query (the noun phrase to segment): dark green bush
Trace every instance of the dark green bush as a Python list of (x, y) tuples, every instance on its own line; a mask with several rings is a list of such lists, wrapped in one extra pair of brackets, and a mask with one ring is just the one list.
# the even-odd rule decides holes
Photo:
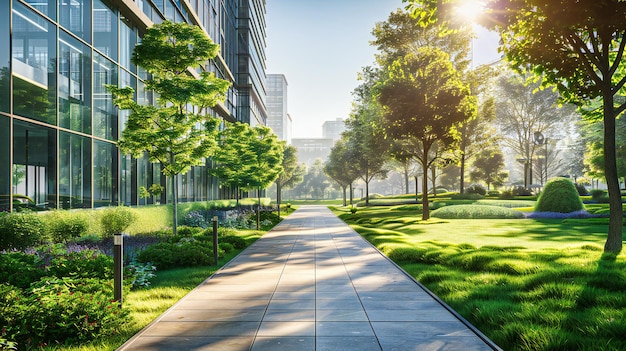
[(589, 194), (588, 190), (586, 188), (583, 184), (576, 183), (575, 186), (577, 191), (580, 196), (585, 196)]
[(47, 275), (54, 276), (60, 278), (70, 276), (76, 278), (88, 278), (113, 279), (113, 258), (97, 251), (93, 250), (82, 250), (79, 252), (68, 252), (61, 254), (53, 255), (49, 258), (50, 262), (47, 269), (48, 271)]
[(452, 195), (451, 194), (451, 199), (456, 200), (478, 200), (484, 198), (484, 196), (476, 193), (456, 193)]
[(604, 190), (598, 189), (593, 189), (591, 192), (591, 196), (594, 201), (598, 201), (601, 198), (606, 195), (606, 192)]
[(478, 194), (484, 196), (488, 193), (487, 192), (485, 188), (482, 185), (478, 184), (473, 184), (471, 185), (465, 189), (465, 193), (470, 194)]
[(504, 190), (506, 191), (502, 191), (499, 197), (501, 199), (506, 200), (510, 200), (514, 198), (515, 196), (512, 190)]
[(496, 190), (489, 190), (487, 193), (488, 196), (491, 197), (496, 197), (500, 196), (500, 191)]
[(522, 186), (515, 186), (512, 190), (513, 195), (516, 196), (531, 196), (532, 194), (530, 191)]
[(27, 212), (20, 212), (18, 213), (10, 213), (0, 217), (0, 251), (5, 250), (16, 249), (21, 250), (41, 243), (45, 241), (45, 226), (43, 221), (37, 213)]
[(112, 280), (63, 278), (63, 279), (47, 277), (33, 284), (29, 292), (20, 298), (10, 302), (14, 305), (7, 307), (14, 315), (4, 317), (10, 323), (6, 336), (12, 340), (18, 342), (20, 349), (31, 349), (41, 346), (57, 344), (74, 344), (98, 337), (116, 334), (120, 327), (127, 322), (128, 310), (121, 308), (112, 299), (113, 293)]
[(136, 217), (133, 212), (129, 208), (122, 206), (112, 207), (105, 209), (103, 215), (102, 213), (101, 222), (103, 230), (103, 236), (106, 238), (110, 238), (117, 234), (124, 233), (122, 232), (135, 221)]
[(219, 238), (219, 243), (226, 243), (230, 244), (236, 249), (243, 249), (247, 247), (247, 242), (242, 238), (238, 236), (232, 235), (226, 235)]
[(183, 225), (185, 226), (179, 226), (177, 229), (177, 235), (184, 237), (190, 237), (201, 232), (203, 229), (200, 227), (194, 227)]
[(45, 216), (46, 225), (48, 234), (52, 241), (57, 243), (66, 242), (71, 239), (80, 237), (86, 233), (89, 227), (89, 224), (85, 217), (73, 212), (58, 210), (60, 211), (53, 211)]
[(581, 210), (584, 208), (582, 201), (572, 181), (565, 178), (554, 178), (547, 182), (543, 191), (536, 202), (535, 209), (536, 212), (549, 212), (568, 213)]
[(43, 261), (35, 255), (26, 254), (19, 252), (13, 252), (0, 255), (0, 284), (7, 283), (18, 288), (25, 289), (29, 287), (32, 282), (38, 280), (46, 274), (43, 268)]
[(213, 252), (212, 245), (204, 241), (197, 241), (173, 243), (161, 243), (149, 246), (138, 254), (137, 261), (145, 263), (150, 262), (159, 270), (163, 270), (178, 267), (185, 267), (213, 265)]
[(228, 243), (218, 243), (220, 250), (222, 250), (226, 253), (230, 253), (234, 251), (234, 247), (232, 244)]

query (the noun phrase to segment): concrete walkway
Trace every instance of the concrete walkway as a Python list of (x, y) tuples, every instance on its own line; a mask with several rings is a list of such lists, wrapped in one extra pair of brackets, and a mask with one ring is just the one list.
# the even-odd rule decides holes
[(360, 351), (379, 350), (500, 350), (495, 345), (384, 256), (324, 206), (303, 206), (251, 246), (122, 346), (119, 350), (215, 350), (220, 351), (243, 350), (356, 350)]

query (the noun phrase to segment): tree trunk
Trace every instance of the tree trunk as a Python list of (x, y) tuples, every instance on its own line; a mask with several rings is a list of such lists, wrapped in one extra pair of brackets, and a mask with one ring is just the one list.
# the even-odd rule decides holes
[(369, 176), (369, 168), (367, 168), (365, 176), (366, 194), (365, 202), (365, 206), (368, 207), (369, 205), (369, 201), (368, 186), (369, 180), (368, 182)]
[(464, 192), (464, 183), (465, 163), (465, 153), (463, 152), (461, 152), (460, 169), (460, 193), (463, 194)]
[(280, 182), (276, 182), (277, 192), (277, 200), (278, 212), (278, 216), (280, 219), (281, 211), (281, 186)]
[(350, 188), (349, 190), (350, 202), (351, 207), (353, 204), (353, 185), (351, 182), (349, 186)]
[(603, 89), (604, 127), (604, 150), (605, 178), (608, 189), (610, 212), (609, 224), (607, 240), (604, 247), (604, 252), (612, 252), (619, 253), (622, 249), (622, 239), (623, 212), (619, 182), (617, 173), (616, 154), (615, 120), (616, 120), (613, 97), (610, 80), (608, 78), (607, 87)]
[(418, 185), (419, 181), (417, 174), (415, 177), (414, 175), (415, 183), (415, 197), (416, 203), (419, 203), (418, 189)]
[(175, 236), (177, 235), (178, 217), (178, 213), (177, 206), (178, 202), (177, 198), (178, 194), (177, 189), (177, 176), (173, 174), (170, 178), (172, 179), (172, 189), (173, 197), (172, 195), (173, 213), (173, 235)]
[(436, 183), (436, 167), (433, 165), (431, 165), (431, 167), (432, 183), (434, 198), (438, 197), (437, 196)]
[[(422, 214), (422, 220), (427, 220), (431, 217), (429, 215), (429, 211), (428, 190), (427, 192), (428, 184), (428, 176), (427, 178), (428, 170), (428, 162), (426, 156), (422, 161), (422, 167), (424, 175), (422, 181), (422, 189), (423, 187), (422, 196), (422, 203), (423, 207)], [(426, 151), (424, 154), (427, 155)]]
[(260, 197), (260, 187), (258, 187), (257, 190), (257, 200), (258, 198), (257, 207), (257, 211), (256, 228), (258, 230), (260, 230)]
[(405, 194), (409, 194), (409, 172), (408, 167), (406, 164), (404, 168), (405, 187)]

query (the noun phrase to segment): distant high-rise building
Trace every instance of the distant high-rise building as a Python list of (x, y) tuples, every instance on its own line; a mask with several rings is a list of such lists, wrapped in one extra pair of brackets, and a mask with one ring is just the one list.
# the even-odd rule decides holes
[(298, 161), (301, 163), (306, 163), (307, 167), (310, 167), (318, 157), (322, 162), (326, 162), (331, 150), (334, 145), (334, 141), (329, 138), (292, 138), (292, 144), (298, 151)]
[(288, 99), (287, 92), (288, 84), (286, 78), (283, 74), (268, 74), (267, 77), (267, 125), (272, 129), (279, 139), (287, 141), (288, 144), (291, 144), (291, 134), (290, 130), (291, 126), (291, 118), (288, 113)]
[(335, 119), (337, 120), (331, 121), (325, 121), (322, 126), (323, 138), (327, 138), (336, 141), (341, 138), (341, 134), (346, 128), (344, 119), (340, 118)]

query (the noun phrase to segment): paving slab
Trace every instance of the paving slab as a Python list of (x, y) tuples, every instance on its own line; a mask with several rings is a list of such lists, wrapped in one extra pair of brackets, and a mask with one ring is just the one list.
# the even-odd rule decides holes
[(402, 350), (502, 350), (479, 331), (365, 240), (324, 206), (303, 206), (218, 271), (118, 349), (122, 351), (201, 350), (235, 351), (246, 350), (332, 351), (336, 350), (381, 351)]

